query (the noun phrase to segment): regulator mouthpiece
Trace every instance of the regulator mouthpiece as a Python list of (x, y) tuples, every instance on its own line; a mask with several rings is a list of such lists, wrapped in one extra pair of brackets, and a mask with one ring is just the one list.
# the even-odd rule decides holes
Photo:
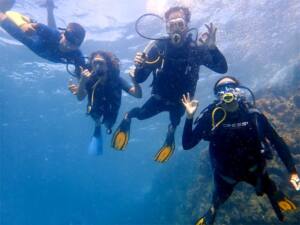
[(227, 104), (228, 104), (232, 103), (235, 99), (235, 97), (233, 93), (225, 93), (222, 97), (222, 101)]
[(176, 45), (180, 45), (182, 41), (182, 37), (179, 33), (175, 33), (171, 36), (171, 40), (172, 44)]

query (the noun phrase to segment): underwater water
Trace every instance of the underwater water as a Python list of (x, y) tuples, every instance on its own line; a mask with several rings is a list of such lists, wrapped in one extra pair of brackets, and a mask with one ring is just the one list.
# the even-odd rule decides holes
[[(104, 134), (104, 153), (100, 156), (91, 156), (86, 152), (93, 129), (93, 121), (85, 115), (87, 102), (79, 103), (66, 87), (70, 78), (65, 70), (65, 66), (51, 63), (36, 56), (1, 30), (0, 35), (0, 214), (0, 225), (65, 225), (156, 224), (193, 224), (206, 211), (211, 195), (209, 190), (195, 192), (197, 185), (212, 189), (212, 183), (210, 166), (205, 151), (207, 143), (200, 144), (192, 151), (183, 152), (181, 145), (183, 118), (176, 134), (176, 152), (166, 164), (154, 163), (154, 156), (164, 141), (168, 123), (168, 115), (164, 113), (144, 121), (133, 120), (131, 131), (131, 139), (125, 152), (114, 151), (110, 146), (111, 136)], [(240, 1), (217, 0), (161, 1), (148, 0), (140, 1), (135, 0), (128, 2), (120, 0), (90, 0), (82, 1), (56, 0), (58, 8), (55, 12), (58, 25), (63, 27), (70, 21), (80, 22), (87, 30), (87, 39), (81, 48), (86, 55), (97, 49), (113, 51), (122, 61), (122, 76), (127, 77), (126, 71), (131, 65), (136, 51), (142, 50), (148, 41), (138, 36), (134, 29), (134, 22), (142, 13), (151, 12), (161, 14), (169, 7), (178, 4), (190, 5), (192, 12), (192, 26), (204, 31), (203, 23), (214, 22), (218, 28), (217, 45), (227, 58), (229, 69), (228, 74), (234, 75), (262, 96), (273, 90), (272, 87), (284, 86), (284, 80), (296, 79), (290, 85), (290, 90), (299, 85), (300, 73), (300, 2), (296, 0), (262, 0)], [(231, 213), (231, 205), (226, 204), (218, 216), (215, 224), (228, 224), (228, 218), (234, 218), (230, 224), (264, 224), (265, 213), (269, 213), (273, 225), (279, 223), (273, 214), (264, 208), (259, 208), (254, 216)], [(201, 68), (196, 97), (200, 102), (201, 109), (213, 100), (212, 86), (221, 75), (212, 72), (205, 68)], [(17, 1), (14, 10), (26, 13), (35, 19), (45, 23), (45, 9), (38, 7), (41, 1), (35, 0)], [(126, 111), (145, 102), (150, 94), (150, 80), (143, 84), (143, 98), (138, 100), (124, 94), (118, 118), (115, 128)], [(247, 199), (242, 199), (239, 207), (244, 208), (242, 212), (247, 213)], [(297, 93), (285, 89), (284, 94), (291, 97)], [(299, 212), (293, 215), (295, 221), (300, 221)], [(288, 186), (287, 179), (279, 185)], [(227, 216), (225, 223), (219, 218)], [(274, 92), (277, 97), (284, 93)], [(299, 121), (292, 126), (300, 127)], [(299, 200), (299, 196), (294, 193), (294, 197)], [(244, 190), (252, 193), (249, 187)]]

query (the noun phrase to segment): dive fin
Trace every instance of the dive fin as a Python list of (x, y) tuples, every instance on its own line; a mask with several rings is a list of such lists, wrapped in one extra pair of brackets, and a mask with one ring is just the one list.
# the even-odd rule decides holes
[(130, 128), (131, 120), (129, 119), (123, 119), (123, 120), (116, 131), (115, 132), (112, 139), (112, 144), (111, 144), (114, 149), (122, 151), (123, 150), (124, 150), (128, 143), (130, 134)]
[(103, 153), (103, 142), (102, 137), (101, 126), (97, 125), (96, 124), (93, 136), (91, 141), (89, 145), (88, 152), (91, 155), (102, 155)]
[(6, 16), (15, 24), (19, 27), (21, 27), (25, 24), (31, 23), (32, 21), (29, 17), (25, 16), (20, 13), (12, 11), (8, 11), (7, 13), (6, 11)]
[(197, 221), (195, 225), (207, 225), (205, 221), (205, 218), (203, 217), (201, 218)]
[(214, 207), (211, 207), (204, 216), (199, 219), (195, 224), (196, 225), (213, 225), (215, 218), (216, 215)]
[(289, 199), (286, 197), (284, 197), (284, 198), (278, 201), (278, 204), (281, 211), (284, 212), (293, 211), (297, 209), (296, 205)]
[(288, 212), (293, 211), (297, 209), (296, 205), (289, 199), (280, 191), (278, 191), (273, 195), (268, 195), (268, 197), (275, 212), (279, 220), (283, 222), (284, 218), (283, 212)]
[(167, 161), (171, 156), (173, 153), (175, 149), (174, 132), (169, 132), (167, 136), (167, 138), (164, 144), (160, 149), (156, 155), (155, 157), (155, 161), (160, 162), (158, 163), (163, 163)]

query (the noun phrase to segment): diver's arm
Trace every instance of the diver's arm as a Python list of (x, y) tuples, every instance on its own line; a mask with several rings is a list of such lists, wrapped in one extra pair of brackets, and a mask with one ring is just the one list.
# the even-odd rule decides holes
[(259, 122), (261, 122), (263, 126), (264, 133), (267, 138), (274, 147), (283, 163), (284, 163), (289, 173), (294, 174), (292, 173), (297, 173), (294, 161), (290, 152), (289, 148), (283, 139), (283, 138), (278, 135), (278, 134), (268, 121), (266, 117), (262, 114), (259, 114), (258, 119), (259, 117)]
[(77, 91), (76, 95), (78, 100), (80, 101), (85, 100), (83, 99), (87, 96), (86, 85), (88, 78), (87, 78), (83, 76), (82, 76), (79, 81), (78, 91)]
[(131, 84), (124, 79), (122, 78), (120, 78), (121, 85), (122, 89), (132, 96), (138, 98), (142, 98), (142, 90), (140, 85), (131, 77), (132, 81), (132, 84)]
[(199, 122), (196, 127), (193, 130), (193, 118), (186, 118), (182, 139), (182, 145), (184, 150), (188, 150), (192, 148), (198, 144), (202, 138), (201, 135), (202, 132), (201, 125)]
[(134, 79), (136, 82), (137, 83), (142, 83), (148, 78), (152, 71), (152, 70), (148, 68), (145, 66), (140, 66), (142, 67), (137, 67), (135, 70), (134, 75)]
[(75, 70), (75, 74), (76, 78), (80, 79), (81, 75), (81, 72), (82, 70), (87, 68), (87, 64), (86, 63), (85, 58), (81, 51), (78, 50), (78, 54), (75, 57), (74, 62)]
[(222, 74), (227, 72), (228, 68), (227, 62), (224, 56), (216, 46), (212, 47), (209, 47), (205, 45), (198, 47), (202, 50), (200, 52), (202, 59), (202, 64), (215, 72), (219, 73), (223, 73)]
[(136, 55), (134, 62), (135, 66), (134, 70), (133, 70), (132, 75), (133, 81), (134, 79), (136, 83), (143, 83), (148, 78), (151, 73), (153, 69), (147, 62), (146, 58), (145, 53), (138, 52)]
[(200, 119), (198, 119), (196, 128), (193, 131), (193, 121), (194, 115), (197, 110), (199, 103), (198, 101), (192, 98), (191, 99), (190, 93), (188, 93), (183, 95), (181, 101), (183, 105), (185, 108), (186, 114), (186, 118), (183, 135), (182, 138), (182, 144), (184, 149), (187, 150), (192, 148), (202, 139), (202, 135), (204, 126), (202, 125), (203, 121), (203, 117), (207, 115), (205, 114), (204, 113)]
[(134, 60), (135, 65), (135, 69), (133, 75), (134, 79), (137, 83), (141, 83), (143, 82), (148, 78), (152, 71), (154, 71), (162, 62), (161, 58), (158, 54), (158, 52), (160, 52), (159, 42), (157, 41), (151, 41), (146, 47), (143, 52), (137, 52), (137, 53)]
[(196, 127), (193, 130), (193, 118), (190, 118), (188, 115), (185, 122), (183, 134), (182, 139), (182, 143), (183, 149), (187, 150), (192, 148), (198, 144), (203, 138), (205, 134), (207, 129), (209, 129), (209, 121), (210, 121), (208, 116), (209, 114), (208, 112), (204, 112), (201, 117), (198, 119)]

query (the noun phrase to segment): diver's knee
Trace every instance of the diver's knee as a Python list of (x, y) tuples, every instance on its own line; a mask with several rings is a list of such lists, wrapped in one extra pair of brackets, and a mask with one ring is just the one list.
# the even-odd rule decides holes
[(0, 11), (0, 25), (5, 19), (6, 21), (7, 17), (4, 13)]

